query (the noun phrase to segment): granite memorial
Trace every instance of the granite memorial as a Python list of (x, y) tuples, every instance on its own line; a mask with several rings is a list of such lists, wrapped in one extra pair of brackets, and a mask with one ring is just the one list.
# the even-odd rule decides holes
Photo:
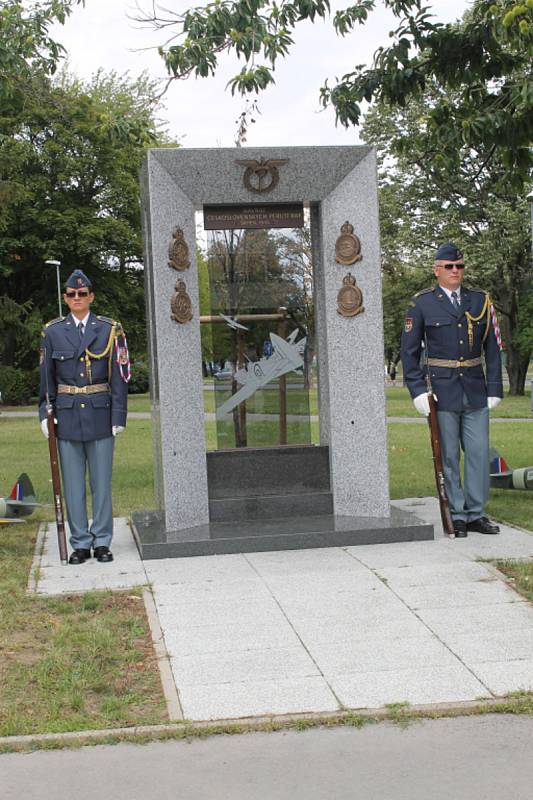
[[(157, 509), (133, 514), (134, 533), (143, 558), (152, 558), (376, 543), (433, 538), (433, 527), (390, 505), (383, 361), (382, 302), (375, 151), (367, 146), (215, 149), (162, 148), (149, 150), (142, 171), (142, 210), (145, 247), (146, 290)], [(297, 228), (307, 221), (310, 229), (313, 282), (313, 331), (289, 306), (299, 281), (259, 267), (261, 246), (274, 242), (264, 231)], [(228, 241), (236, 229), (246, 229), (251, 257), (249, 272), (241, 268), (225, 283), (212, 277), (213, 308), (208, 316), (200, 312), (197, 241), (211, 232)], [(221, 401), (216, 400), (217, 449), (206, 452), (201, 327), (205, 322), (219, 331), (233, 354)], [(312, 444), (298, 425), (299, 416), (290, 413), (293, 399), (305, 397), (309, 432), (312, 424), (306, 381), (315, 365), (320, 443)], [(272, 413), (259, 414), (253, 404), (262, 391), (266, 410), (280, 415), (280, 436), (275, 443), (264, 437)], [(282, 289), (291, 286), (286, 302)]]

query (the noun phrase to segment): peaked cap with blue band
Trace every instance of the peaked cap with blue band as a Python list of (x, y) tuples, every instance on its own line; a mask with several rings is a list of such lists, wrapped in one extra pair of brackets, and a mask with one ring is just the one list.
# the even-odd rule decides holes
[(87, 288), (92, 291), (92, 286), (91, 282), (87, 276), (81, 270), (77, 269), (72, 272), (65, 284), (65, 288), (76, 289)]
[(450, 243), (446, 243), (439, 246), (436, 253), (435, 260), (438, 261), (459, 261), (463, 259), (463, 255), (461, 251), (454, 244)]

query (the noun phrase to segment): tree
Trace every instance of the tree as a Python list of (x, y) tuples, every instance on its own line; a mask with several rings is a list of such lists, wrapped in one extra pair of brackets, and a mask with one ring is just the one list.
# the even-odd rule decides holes
[(40, 2), (23, 2), (23, 0), (0, 0), (0, 107), (5, 111), (19, 107), (26, 93), (26, 84), (38, 73), (49, 77), (55, 73), (59, 62), (66, 50), (50, 36), (49, 29), (50, 25), (55, 22), (63, 24), (76, 5), (84, 5), (85, 0), (40, 0)]
[(527, 201), (513, 190), (508, 181), (505, 167), (496, 156), (481, 170), (485, 155), (466, 146), (459, 151), (454, 167), (430, 147), (425, 132), (428, 116), (440, 99), (440, 89), (431, 87), (419, 102), (411, 102), (404, 110), (394, 110), (384, 105), (371, 109), (363, 127), (365, 140), (377, 147), (380, 172), (380, 203), (384, 280), (385, 340), (391, 354), (397, 350), (405, 309), (414, 290), (432, 284), (431, 267), (437, 243), (448, 240), (456, 241), (465, 251), (469, 284), (489, 291), (499, 315), (505, 345), (506, 365), (512, 394), (522, 394), (532, 349), (530, 311), (533, 304), (533, 267), (530, 259), (531, 245)]
[[(39, 72), (27, 85), (23, 104), (16, 113), (0, 115), (0, 294), (22, 305), (29, 299), (44, 319), (57, 315), (55, 276), (44, 267), (44, 260), (51, 258), (60, 259), (63, 280), (75, 267), (82, 267), (92, 278), (97, 289), (97, 312), (120, 318), (129, 334), (132, 352), (145, 352), (144, 296), (138, 172), (146, 145), (164, 141), (156, 120), (155, 84), (143, 75), (137, 80), (99, 73), (86, 84), (63, 73), (53, 83)], [(28, 366), (35, 357), (35, 350), (27, 352)]]
[[(412, 98), (419, 98), (430, 83), (444, 90), (439, 103), (431, 110), (425, 134), (440, 150), (445, 158), (453, 162), (459, 149), (465, 145), (484, 151), (486, 164), (495, 157), (510, 170), (510, 177), (518, 187), (527, 177), (533, 162), (530, 146), (533, 130), (531, 64), (533, 37), (533, 0), (475, 0), (461, 23), (439, 24), (432, 21), (430, 5), (424, 5), (421, 0), (382, 0), (398, 21), (398, 27), (391, 33), (392, 43), (377, 50), (371, 67), (357, 66), (331, 87), (326, 83), (320, 91), (321, 104), (334, 106), (339, 123), (346, 126), (360, 124), (362, 103), (371, 101), (401, 108)], [(276, 61), (289, 55), (297, 23), (326, 17), (331, 9), (328, 0), (290, 0), (279, 2), (264, 0), (217, 0), (204, 6), (190, 9), (181, 14), (167, 9), (143, 15), (142, 19), (169, 35), (168, 43), (159, 50), (173, 79), (210, 76), (217, 72), (219, 55), (232, 52), (245, 62), (241, 71), (230, 81), (231, 91), (243, 94), (258, 93), (274, 82)], [(345, 36), (364, 23), (377, 4), (375, 0), (353, 0), (351, 5), (334, 13), (333, 24), (338, 35)], [(445, 94), (453, 90), (455, 103), (451, 104)]]

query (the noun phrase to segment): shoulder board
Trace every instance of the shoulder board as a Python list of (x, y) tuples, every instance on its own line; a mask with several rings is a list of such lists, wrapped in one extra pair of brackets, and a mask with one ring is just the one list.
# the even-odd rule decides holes
[(467, 290), (471, 292), (476, 292), (482, 294), (482, 295), (486, 295), (487, 293), (487, 291), (483, 289), (475, 287), (464, 287), (469, 289)]
[(62, 316), (61, 316), (50, 321), (45, 324), (45, 328), (47, 328), (53, 325), (63, 321), (66, 318)]
[(98, 314), (97, 318), (99, 321), (103, 321), (111, 325), (113, 325), (117, 324), (116, 321), (111, 318), (105, 316), (99, 315)]
[(428, 288), (421, 290), (414, 295), (415, 299), (416, 298), (422, 295), (433, 292), (434, 291), (434, 287), (428, 287)]

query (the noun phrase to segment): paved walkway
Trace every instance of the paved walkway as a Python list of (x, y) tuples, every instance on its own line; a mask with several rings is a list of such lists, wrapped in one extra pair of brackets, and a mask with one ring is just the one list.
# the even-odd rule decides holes
[[(439, 533), (435, 542), (427, 542), (140, 561), (126, 520), (118, 520), (114, 544), (115, 562), (107, 566), (93, 561), (78, 567), (62, 567), (58, 561), (56, 537), (52, 526), (44, 544), (38, 592), (51, 593), (125, 587), (150, 582), (185, 719), (202, 720), (297, 712), (323, 712), (343, 708), (373, 708), (400, 701), (421, 704), (464, 701), (499, 696), (518, 689), (533, 688), (533, 607), (508, 587), (491, 566), (478, 559), (533, 557), (533, 534), (505, 526), (499, 536), (470, 535), (465, 540), (448, 540)], [(395, 502), (438, 525), (438, 502), (432, 498)]]
[[(400, 416), (387, 416), (387, 422), (392, 423), (416, 423), (427, 424), (426, 418), (421, 416), (412, 417)], [(246, 418), (252, 421), (261, 422), (266, 421), (279, 422), (279, 414), (255, 413), (248, 413)], [(7, 418), (34, 418), (38, 416), (38, 412), (18, 411), (0, 411), (0, 417), (3, 416)], [(490, 418), (491, 423), (533, 423), (533, 416), (529, 418)], [(319, 422), (319, 415), (313, 415), (306, 417), (305, 415), (287, 414), (287, 421), (292, 422), (304, 422), (308, 420), (311, 422)], [(151, 419), (151, 412), (128, 412), (128, 418), (135, 419)], [(216, 413), (206, 412), (204, 417), (208, 421), (216, 421)]]
[(404, 729), (387, 723), (356, 729), (348, 727), (213, 737), (180, 742), (154, 742), (142, 746), (129, 744), (87, 747), (74, 751), (63, 751), (0, 755), (0, 780), (2, 800), (110, 800), (324, 800), (429, 800), (500, 800), (506, 796), (516, 800), (529, 800), (533, 783), (533, 760), (531, 756), (533, 718), (491, 715), (471, 718), (427, 720)]

